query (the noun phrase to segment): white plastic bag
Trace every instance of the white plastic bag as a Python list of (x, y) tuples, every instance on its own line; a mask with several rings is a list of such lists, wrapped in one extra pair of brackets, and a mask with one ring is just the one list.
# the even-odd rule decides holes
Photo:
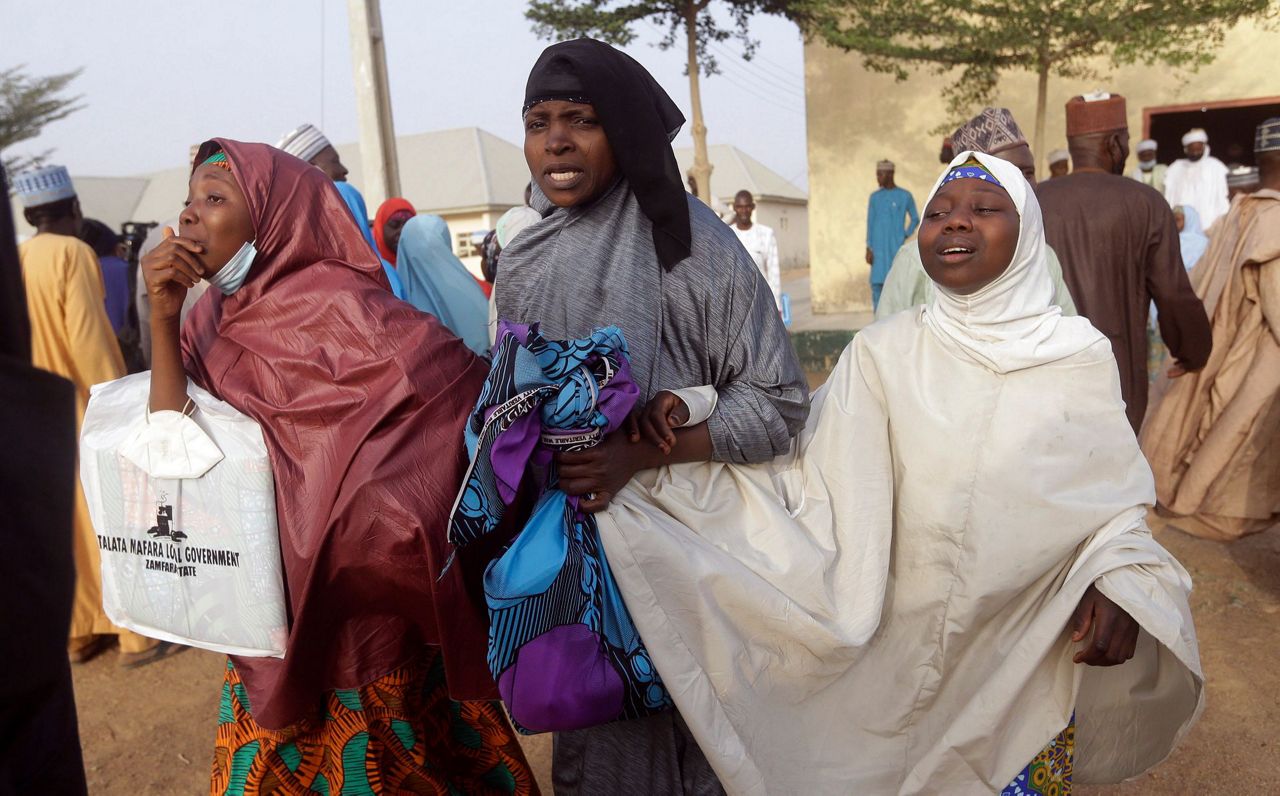
[(148, 414), (150, 373), (140, 373), (93, 387), (84, 419), (80, 444), (81, 479), (100, 549), (104, 608), (113, 623), (147, 636), (234, 655), (284, 657), (287, 624), (272, 472), (261, 429), (255, 421), (191, 383), (187, 390), (197, 409), (190, 418), (174, 411)]

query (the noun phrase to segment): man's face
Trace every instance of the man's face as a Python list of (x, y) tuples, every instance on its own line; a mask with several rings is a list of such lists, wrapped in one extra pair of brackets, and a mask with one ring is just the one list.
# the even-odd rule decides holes
[(892, 183), (894, 176), (894, 170), (876, 170), (876, 177), (878, 185), (882, 188), (888, 188)]
[(534, 106), (524, 116), (525, 131), (524, 152), (532, 176), (548, 199), (558, 207), (569, 207), (587, 204), (600, 197), (616, 180), (618, 168), (608, 139), (593, 105), (563, 101), (547, 101)]
[(1184, 152), (1189, 159), (1194, 162), (1200, 160), (1205, 154), (1206, 145), (1201, 142), (1194, 142), (1184, 147)]
[(310, 162), (325, 173), (333, 182), (345, 182), (349, 172), (342, 163), (338, 154), (332, 146), (328, 146), (315, 156)]
[(1070, 165), (1069, 160), (1062, 160), (1050, 164), (1050, 178), (1056, 178), (1066, 176), (1069, 172)]
[(748, 196), (740, 196), (735, 198), (733, 209), (735, 217), (735, 222), (741, 225), (750, 225), (755, 207), (753, 198)]
[(1035, 174), (1035, 160), (1028, 144), (1024, 143), (1016, 147), (1001, 152), (998, 156), (1018, 167), (1022, 171), (1024, 176), (1033, 187), (1036, 183)]
[(1157, 152), (1154, 150), (1145, 150), (1138, 153), (1138, 160), (1143, 163), (1150, 163), (1155, 161), (1157, 157)]

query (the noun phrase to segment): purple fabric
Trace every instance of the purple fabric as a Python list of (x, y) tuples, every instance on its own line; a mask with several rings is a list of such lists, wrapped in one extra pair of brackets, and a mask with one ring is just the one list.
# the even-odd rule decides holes
[(508, 429), (497, 436), (492, 445), (490, 457), (494, 472), (498, 491), (505, 504), (510, 505), (514, 500), (525, 469), (540, 438), (540, 420), (537, 412), (531, 412), (517, 419)]
[[(501, 696), (513, 715), (520, 716), (521, 725), (531, 731), (559, 731), (603, 724), (617, 719), (623, 708), (623, 683), (607, 657), (601, 654), (602, 645), (600, 637), (583, 624), (559, 625), (522, 646), (514, 663), (503, 672), (498, 683)], [(577, 683), (581, 686), (568, 694), (556, 686), (565, 683)]]
[(621, 427), (629, 413), (639, 402), (639, 389), (633, 380), (629, 359), (624, 359), (613, 381), (602, 391), (597, 405), (602, 414), (609, 420), (605, 432), (610, 432)]

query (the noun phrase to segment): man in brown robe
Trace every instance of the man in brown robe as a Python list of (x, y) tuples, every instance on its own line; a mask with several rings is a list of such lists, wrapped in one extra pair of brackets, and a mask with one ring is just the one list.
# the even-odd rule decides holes
[(1074, 169), (1070, 175), (1043, 183), (1036, 189), (1043, 212), (1047, 243), (1058, 253), (1067, 285), (1079, 311), (1110, 339), (1120, 372), (1122, 393), (1135, 434), (1139, 430), (1147, 407), (1148, 312), (1151, 300), (1155, 302), (1161, 334), (1175, 361), (1170, 375), (1200, 370), (1209, 357), (1212, 337), (1203, 305), (1192, 290), (1181, 260), (1178, 234), (1172, 211), (1160, 192), (1122, 175), (1129, 150), (1125, 101), (1122, 96), (1103, 94), (1072, 98), (1066, 106), (1068, 144)]
[(1206, 538), (1230, 540), (1269, 528), (1280, 520), (1280, 116), (1259, 126), (1255, 147), (1262, 183), (1258, 191), (1236, 197), (1227, 214), (1216, 223), (1210, 246), (1192, 273), (1192, 282), (1212, 319), (1213, 351), (1204, 370), (1167, 384), (1162, 380), (1156, 391), (1168, 390), (1154, 404), (1141, 441), (1155, 475), (1160, 515), (1172, 518), (1178, 528)]

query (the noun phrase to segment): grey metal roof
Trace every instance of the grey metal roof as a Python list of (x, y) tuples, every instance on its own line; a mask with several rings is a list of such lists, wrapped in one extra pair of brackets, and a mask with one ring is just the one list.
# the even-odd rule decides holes
[[(711, 186), (716, 199), (730, 205), (734, 195), (740, 190), (750, 190), (757, 200), (764, 198), (807, 203), (807, 193), (774, 171), (732, 145), (721, 144), (708, 146), (708, 155), (713, 167)], [(683, 175), (687, 174), (693, 163), (694, 155), (692, 148), (677, 148), (675, 152), (678, 165)]]
[[(438, 213), (511, 207), (522, 203), (529, 173), (521, 148), (482, 129), (471, 127), (398, 136), (397, 149), (403, 193), (420, 211)], [(72, 177), (85, 215), (100, 219), (117, 230), (125, 220), (163, 222), (177, 217), (186, 196), (189, 169), (180, 167), (134, 177)], [(361, 166), (358, 143), (336, 145), (350, 173), (349, 181), (361, 186)], [(33, 232), (21, 217), (21, 207), (15, 202), (15, 217), (20, 237)], [(377, 207), (370, 206), (369, 213), (376, 213)]]

